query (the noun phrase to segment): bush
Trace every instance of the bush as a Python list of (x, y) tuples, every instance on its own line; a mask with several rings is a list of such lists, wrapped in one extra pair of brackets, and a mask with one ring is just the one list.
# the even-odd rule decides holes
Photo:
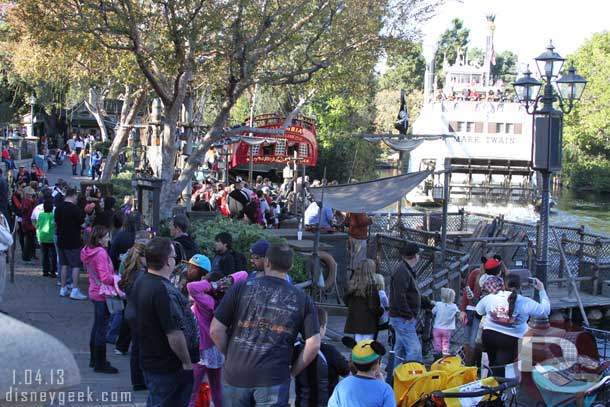
[(113, 194), (118, 202), (122, 202), (123, 197), (126, 195), (133, 195), (133, 191), (131, 183), (135, 173), (131, 170), (128, 170), (121, 172), (117, 175), (115, 175), (111, 178), (111, 182), (113, 186)]
[(610, 191), (610, 162), (603, 157), (580, 156), (577, 160), (567, 160), (564, 171), (568, 177), (570, 187), (577, 190), (585, 190)]
[(102, 155), (102, 157), (107, 157), (112, 141), (108, 140), (109, 141), (98, 141), (94, 143), (93, 148), (95, 150), (99, 150)]
[[(249, 247), (256, 241), (260, 239), (266, 239), (273, 243), (279, 243), (285, 241), (272, 233), (255, 225), (248, 225), (219, 217), (215, 220), (211, 221), (194, 221), (191, 225), (190, 232), (203, 251), (203, 253), (211, 259), (214, 257), (214, 238), (218, 233), (225, 232), (229, 232), (233, 238), (233, 248), (237, 251), (243, 253), (248, 259)], [(295, 254), (293, 269), (289, 274), (296, 283), (308, 280), (308, 274), (305, 266), (306, 260), (296, 252)], [(161, 234), (168, 233), (164, 226)]]

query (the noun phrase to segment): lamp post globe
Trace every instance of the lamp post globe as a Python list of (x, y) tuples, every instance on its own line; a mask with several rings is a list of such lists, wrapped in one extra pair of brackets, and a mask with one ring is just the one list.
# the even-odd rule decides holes
[(528, 65), (525, 72), (524, 71), (523, 76), (513, 83), (513, 86), (519, 102), (524, 103), (528, 106), (528, 105), (533, 104), (538, 96), (542, 83), (531, 77), (531, 72)]
[(537, 57), (535, 59), (541, 77), (546, 78), (552, 78), (558, 76), (565, 60), (557, 53), (553, 50), (555, 49), (551, 40), (545, 51)]
[(557, 90), (563, 102), (567, 102), (570, 109), (575, 101), (579, 100), (584, 92), (587, 81), (582, 77), (576, 74), (576, 70), (572, 64), (568, 70), (568, 74), (563, 76), (556, 81)]

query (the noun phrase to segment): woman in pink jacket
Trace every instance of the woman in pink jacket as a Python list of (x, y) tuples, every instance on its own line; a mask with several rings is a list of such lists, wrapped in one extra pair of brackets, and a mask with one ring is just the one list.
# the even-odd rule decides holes
[(115, 276), (113, 267), (107, 249), (110, 239), (108, 229), (104, 226), (98, 225), (93, 227), (87, 244), (81, 251), (80, 258), (86, 269), (89, 277), (89, 288), (88, 293), (90, 298), (94, 305), (94, 321), (91, 333), (90, 342), (90, 366), (93, 366), (95, 372), (106, 373), (118, 373), (118, 369), (111, 366), (106, 357), (106, 336), (110, 314), (106, 304), (106, 298), (105, 294), (101, 292), (102, 285), (114, 287), (115, 281)]
[(214, 316), (214, 310), (230, 286), (234, 283), (248, 279), (248, 274), (244, 271), (240, 271), (223, 278), (222, 274), (216, 272), (210, 273), (211, 267), (209, 258), (198, 253), (188, 262), (208, 273), (201, 280), (187, 283), (187, 291), (194, 301), (192, 309), (197, 319), (200, 332), (200, 362), (193, 365), (194, 384), (189, 406), (194, 407), (200, 385), (207, 373), (208, 381), (210, 386), (212, 399), (215, 407), (222, 407), (222, 381), (221, 368), (224, 362), (224, 356), (215, 346), (209, 334), (211, 322)]

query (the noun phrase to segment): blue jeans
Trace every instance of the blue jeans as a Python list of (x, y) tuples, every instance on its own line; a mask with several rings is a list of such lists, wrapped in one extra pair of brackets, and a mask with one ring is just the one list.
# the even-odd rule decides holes
[(190, 398), (193, 387), (193, 370), (181, 370), (177, 372), (167, 373), (156, 373), (144, 371), (145, 382), (148, 389), (147, 407), (187, 407), (189, 403)]
[(394, 349), (396, 357), (396, 365), (409, 361), (423, 362), (422, 351), (422, 347), (416, 331), (416, 319), (406, 320), (404, 318), (394, 317), (390, 317), (390, 323), (394, 329), (396, 334)]
[(480, 319), (476, 315), (476, 311), (468, 310), (466, 312), (467, 314), (468, 322), (465, 326), (464, 333), (464, 339), (465, 343), (469, 345), (471, 348), (475, 348), (475, 343), (480, 323)]
[(119, 335), (119, 331), (122, 323), (122, 312), (118, 312), (111, 315), (109, 319), (109, 324), (108, 329), (106, 335), (106, 341), (112, 344), (116, 344)]
[(235, 387), (223, 382), (223, 407), (249, 407), (255, 405), (258, 407), (285, 407), (289, 406), (289, 401), (290, 379), (283, 384), (267, 387), (255, 387), (249, 388)]
[(106, 346), (106, 335), (108, 328), (108, 324), (110, 315), (105, 301), (92, 301), (94, 306), (94, 322), (91, 333), (90, 339), (90, 343), (92, 343), (96, 346)]

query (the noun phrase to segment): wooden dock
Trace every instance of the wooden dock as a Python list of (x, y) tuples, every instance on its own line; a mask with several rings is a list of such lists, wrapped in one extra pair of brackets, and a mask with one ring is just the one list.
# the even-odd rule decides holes
[[(578, 304), (575, 295), (569, 296), (567, 288), (551, 287), (547, 290), (551, 304), (551, 310), (560, 310), (577, 308)], [(610, 306), (610, 297), (602, 295), (594, 295), (580, 290), (580, 296), (585, 309), (593, 307), (606, 307)]]

